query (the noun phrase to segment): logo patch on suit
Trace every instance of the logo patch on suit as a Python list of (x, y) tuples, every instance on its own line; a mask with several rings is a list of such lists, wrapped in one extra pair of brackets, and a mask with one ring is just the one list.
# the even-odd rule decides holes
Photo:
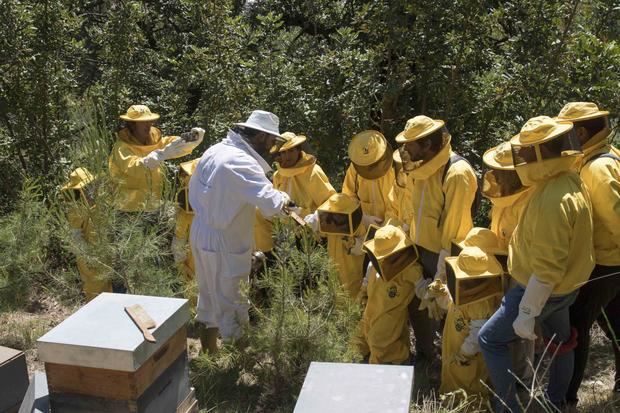
[(398, 295), (398, 291), (396, 286), (391, 286), (388, 290), (388, 295), (390, 298), (394, 298)]

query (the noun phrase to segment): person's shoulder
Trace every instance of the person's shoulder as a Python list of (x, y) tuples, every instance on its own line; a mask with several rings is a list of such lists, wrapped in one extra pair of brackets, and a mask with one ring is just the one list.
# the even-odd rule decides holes
[(576, 211), (587, 207), (587, 198), (585, 194), (585, 189), (578, 173), (574, 171), (568, 171), (555, 176), (548, 180), (543, 189), (538, 191), (539, 206), (546, 210), (554, 210), (560, 208), (565, 211)]
[[(472, 166), (468, 160), (460, 155), (453, 153), (451, 156), (450, 164), (445, 174), (445, 182), (456, 181), (460, 182), (465, 181), (469, 181), (476, 182), (476, 175), (474, 170)], [(445, 169), (448, 166), (444, 166)]]
[(595, 158), (586, 162), (581, 169), (580, 175), (585, 179), (595, 180), (599, 182), (603, 181), (616, 180), (620, 177), (620, 157), (612, 152), (607, 152), (601, 154), (595, 155)]

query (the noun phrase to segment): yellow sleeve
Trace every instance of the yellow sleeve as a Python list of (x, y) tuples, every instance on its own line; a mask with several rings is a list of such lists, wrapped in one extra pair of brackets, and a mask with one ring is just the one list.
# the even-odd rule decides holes
[(611, 232), (613, 240), (618, 248), (620, 248), (620, 169), (618, 166), (618, 162), (612, 159), (600, 159), (593, 162), (591, 166), (582, 170), (582, 176), (584, 182), (588, 188), (592, 202), (595, 218), (601, 221), (601, 226)]
[(352, 197), (358, 198), (357, 191), (359, 189), (356, 183), (357, 179), (357, 174), (354, 169), (353, 165), (349, 165), (343, 182), (342, 189), (342, 193), (348, 195)]
[(444, 210), (440, 218), (442, 227), (441, 248), (450, 251), (451, 247), (451, 241), (454, 239), (464, 239), (468, 232), (473, 226), (471, 214), (471, 207), (476, 195), (477, 185), (477, 180), (475, 174), (467, 162), (460, 161), (453, 164), (447, 172), (443, 188), (445, 199)]
[(109, 161), (112, 178), (116, 178), (120, 177), (114, 175), (119, 175), (125, 179), (131, 179), (132, 183), (138, 185), (146, 187), (147, 183), (147, 177), (150, 176), (150, 171), (141, 161), (142, 157), (134, 153), (129, 146), (121, 142), (117, 142), (113, 148)]
[(393, 185), (390, 189), (387, 197), (388, 203), (386, 207), (385, 217), (385, 221), (392, 220), (397, 221), (402, 224), (402, 218), (400, 211), (401, 206), (399, 202), (402, 202), (399, 191), (404, 191), (404, 189), (400, 188), (396, 185)]
[[(318, 206), (322, 204), (332, 195), (336, 192), (330, 182), (328, 178), (320, 166), (315, 165), (312, 172), (310, 182), (310, 193), (313, 199), (314, 204)], [(275, 185), (275, 176), (274, 178), (274, 187)]]

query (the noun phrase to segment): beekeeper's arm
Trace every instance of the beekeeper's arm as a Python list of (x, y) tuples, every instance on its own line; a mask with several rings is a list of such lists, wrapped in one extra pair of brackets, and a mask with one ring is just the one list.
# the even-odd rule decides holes
[(283, 208), (290, 203), (290, 197), (284, 192), (275, 189), (270, 181), (266, 177), (264, 172), (257, 163), (245, 158), (239, 158), (234, 160), (232, 164), (226, 170), (224, 178), (224, 184), (238, 194), (238, 199), (243, 202), (256, 206), (266, 219), (282, 212)]
[(342, 186), (342, 193), (355, 198), (359, 198), (357, 192), (359, 188), (356, 182), (358, 179), (358, 175), (354, 168), (352, 164), (347, 168), (344, 180)]
[(202, 142), (205, 131), (201, 128), (193, 128), (192, 131), (183, 135), (194, 136), (196, 140), (188, 141), (175, 136), (167, 136), (162, 139), (164, 147), (153, 151), (141, 159), (141, 162), (148, 168), (152, 170), (158, 168), (163, 161), (177, 158), (185, 156), (189, 154)]
[(440, 278), (445, 284), (445, 258), (450, 255), (451, 243), (452, 239), (464, 239), (469, 231), (473, 226), (471, 214), (471, 207), (476, 195), (477, 185), (477, 181), (476, 176), (467, 162), (461, 161), (453, 164), (447, 172), (443, 188), (445, 199), (444, 210), (440, 218), (441, 234), (441, 251), (440, 249), (435, 279)]
[(618, 249), (620, 249), (620, 227), (619, 223), (620, 211), (620, 168), (616, 160), (603, 158), (597, 160), (582, 171), (583, 180), (587, 185), (593, 205), (594, 213), (595, 217), (600, 221), (602, 227), (605, 227), (611, 234), (611, 239), (615, 244)]
[[(573, 209), (570, 200), (562, 200), (558, 209), (557, 199), (550, 197), (548, 199), (542, 198), (538, 205), (537, 218), (531, 222), (532, 246), (530, 255), (527, 259), (532, 270), (529, 280), (519, 306), (519, 313), (513, 325), (516, 334), (523, 338), (533, 340), (537, 338), (534, 332), (535, 319), (542, 311), (555, 286), (561, 282), (566, 273), (571, 240), (590, 229), (573, 227), (571, 216)], [(581, 237), (586, 240), (590, 237)]]
[[(336, 193), (328, 178), (324, 172), (320, 167), (316, 166), (312, 172), (310, 180), (308, 189), (311, 196), (315, 205), (320, 205), (324, 203), (330, 196)], [(314, 212), (313, 210), (308, 212)]]

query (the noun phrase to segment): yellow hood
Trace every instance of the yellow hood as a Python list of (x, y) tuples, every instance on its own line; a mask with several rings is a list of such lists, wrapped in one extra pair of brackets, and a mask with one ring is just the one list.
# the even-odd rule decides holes
[(437, 155), (417, 168), (407, 173), (415, 180), (424, 180), (428, 178), (436, 172), (447, 163), (449, 159), (452, 152), (450, 142), (451, 138), (449, 135), (446, 143), (442, 149), (437, 153)]
[(316, 164), (316, 160), (315, 156), (306, 153), (302, 151), (301, 156), (299, 160), (293, 167), (287, 168), (282, 168), (278, 163), (278, 173), (283, 177), (292, 177), (303, 173), (312, 168)]
[(161, 140), (161, 131), (157, 128), (151, 127), (149, 134), (150, 143), (147, 145), (140, 143), (131, 133), (128, 128), (124, 128), (119, 131), (117, 135), (119, 140), (129, 145), (136, 151), (146, 155), (154, 150), (159, 149), (159, 144)]
[(583, 158), (582, 154), (574, 156), (568, 156), (557, 158), (544, 160), (540, 162), (522, 165), (515, 168), (524, 186), (533, 186), (537, 184), (548, 180), (553, 177), (558, 175), (563, 172), (568, 171), (572, 169), (577, 171)]
[(508, 207), (514, 204), (522, 197), (528, 197), (533, 187), (525, 187), (514, 194), (502, 197), (495, 197), (485, 196), (491, 201), (493, 205), (499, 208), (503, 208)]

